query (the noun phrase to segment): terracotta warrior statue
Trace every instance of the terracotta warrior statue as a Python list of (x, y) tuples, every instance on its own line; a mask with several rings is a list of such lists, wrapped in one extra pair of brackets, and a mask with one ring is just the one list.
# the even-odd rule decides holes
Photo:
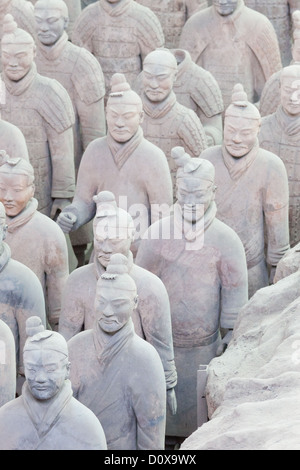
[[(207, 139), (208, 146), (220, 144), (222, 140), (222, 114), (224, 110), (223, 100), (220, 88), (212, 74), (193, 62), (188, 51), (177, 49), (171, 50), (177, 61), (177, 73), (175, 82), (173, 84), (173, 90), (176, 96), (178, 103), (193, 110), (199, 118), (204, 128)], [(134, 85), (134, 89), (142, 96), (143, 90), (143, 80), (144, 72), (142, 71), (138, 77)]]
[(38, 72), (43, 75), (58, 80), (68, 92), (71, 98), (75, 112), (76, 120), (74, 127), (75, 154), (76, 170), (78, 168), (82, 153), (91, 141), (106, 134), (106, 127), (104, 109), (104, 100), (105, 90), (103, 73), (98, 62), (92, 54), (84, 48), (76, 46), (69, 41), (66, 29), (69, 22), (69, 16), (67, 4), (62, 0), (38, 0), (34, 7), (37, 38), (37, 54), (35, 60)]
[(11, 15), (5, 15), (4, 34), (1, 41), (1, 57), (3, 69), (2, 77), (6, 88), (6, 103), (0, 105), (3, 118), (20, 128), (24, 135), (28, 149), (30, 162), (33, 166), (36, 177), (36, 197), (39, 203), (38, 210), (47, 215), (52, 217), (67, 204), (74, 193), (75, 180), (73, 135), (74, 113), (71, 100), (66, 90), (56, 80), (44, 77), (37, 72), (34, 60), (36, 48), (33, 38), (26, 32), (18, 27)]
[(16, 394), (16, 357), (15, 344), (14, 337), (10, 328), (4, 321), (0, 320), (0, 408), (6, 403), (15, 398)]
[(170, 49), (178, 47), (182, 29), (188, 18), (189, 18), (197, 11), (207, 7), (207, 0), (135, 0), (140, 4), (151, 9), (157, 16), (162, 26), (165, 37), (165, 46)]
[[(259, 105), (259, 108), (261, 116), (266, 116), (270, 114), (275, 113), (281, 102), (280, 79), (282, 69), (281, 69), (270, 77), (265, 84), (262, 93)], [(292, 59), (290, 65), (300, 63), (300, 10), (296, 10), (292, 15), (293, 23), (293, 42), (291, 50), (292, 55)], [(300, 2), (299, 5), (300, 8)]]
[(167, 211), (172, 203), (172, 184), (167, 160), (163, 151), (144, 138), (141, 126), (143, 119), (143, 110), (141, 98), (132, 90), (122, 74), (115, 74), (112, 80), (112, 91), (108, 99), (106, 112), (108, 132), (106, 137), (96, 139), (89, 144), (84, 154), (79, 168), (76, 191), (73, 203), (64, 209), (59, 216), (57, 222), (65, 233), (76, 229), (92, 219), (96, 212), (96, 204), (92, 197), (104, 190), (109, 190), (115, 195), (118, 205), (129, 212), (134, 219), (137, 229), (132, 249), (135, 256), (139, 239), (150, 224), (161, 216), (160, 209), (166, 206)]
[(154, 347), (135, 333), (132, 316), (138, 301), (136, 284), (128, 272), (128, 258), (120, 253), (112, 255), (106, 269), (97, 282), (95, 305), (96, 321), (91, 329), (79, 333), (68, 341), (69, 355), (72, 366), (70, 376), (75, 397), (95, 413), (103, 427), (107, 442), (108, 450), (160, 450), (164, 448), (166, 417), (166, 397), (165, 378), (160, 358)]
[(24, 0), (1, 0), (0, 11), (0, 40), (2, 37), (4, 32), (3, 29), (4, 20), (6, 14), (10, 14), (13, 16), (19, 27), (27, 32), (33, 37), (35, 37), (34, 17), (33, 6), (30, 1)]
[(0, 200), (5, 207), (7, 230), (6, 241), (10, 248), (13, 258), (27, 266), (36, 274), (40, 281), (44, 292), (48, 322), (51, 328), (57, 330), (61, 307), (62, 295), (69, 272), (68, 263), (68, 254), (66, 240), (62, 231), (55, 222), (45, 215), (37, 211), (38, 202), (34, 197), (34, 173), (32, 165), (28, 162), (21, 158), (12, 159), (2, 152), (0, 156)]
[[(69, 16), (69, 20), (67, 26), (66, 25), (66, 30), (69, 36), (71, 37), (73, 30), (74, 25), (77, 19), (81, 12), (82, 8), (81, 4), (81, 0), (64, 0), (65, 3), (67, 7)], [(31, 0), (31, 2), (34, 6), (37, 2), (37, 0)]]
[[(182, 147), (175, 147), (171, 152), (177, 166), (177, 200), (172, 214), (151, 225), (141, 241), (136, 258), (136, 264), (156, 274), (166, 286), (170, 300), (175, 362), (178, 375), (178, 381), (175, 391), (177, 399), (177, 415), (167, 414), (167, 422), (166, 433), (168, 440), (172, 438), (180, 442), (197, 429), (197, 372), (200, 365), (207, 365), (214, 356), (221, 353), (230, 339), (237, 314), (248, 298), (246, 257), (242, 243), (236, 233), (228, 226), (216, 218), (217, 207), (214, 201), (216, 188), (215, 183), (214, 167), (210, 162), (201, 158), (191, 158)], [(221, 340), (220, 328), (224, 328), (224, 336)]]
[(26, 381), (23, 386), (21, 395), (0, 408), (0, 450), (107, 450), (106, 439), (101, 425), (94, 413), (74, 398), (69, 378), (70, 366), (67, 343), (60, 333), (46, 330), (39, 323), (39, 317), (31, 316), (26, 323), (27, 339), (23, 351)]
[(188, 50), (196, 63), (212, 73), (219, 85), (222, 92), (225, 108), (230, 104), (233, 86), (237, 83), (242, 83), (248, 95), (250, 102), (258, 102), (265, 82), (271, 75), (282, 67), (280, 52), (277, 37), (273, 25), (267, 17), (260, 13), (246, 7), (243, 0), (213, 0), (212, 6), (194, 14), (186, 23), (183, 28), (179, 47)]
[(266, 286), (272, 281), (276, 267), (279, 261), (289, 248), (288, 207), (288, 184), (287, 173), (281, 160), (273, 153), (267, 151), (260, 147), (258, 139), (261, 122), (261, 117), (256, 106), (249, 102), (246, 94), (241, 84), (237, 84), (234, 88), (232, 98), (232, 104), (226, 109), (224, 125), (224, 138), (223, 145), (214, 147), (203, 152), (202, 157), (208, 160), (214, 165), (216, 172), (216, 183), (218, 190), (216, 197), (219, 218), (235, 230), (244, 245), (247, 260), (249, 287), (249, 298), (259, 289)]
[(176, 409), (174, 395), (174, 389), (177, 379), (174, 357), (169, 298), (165, 287), (159, 278), (152, 273), (136, 265), (133, 261), (133, 257), (130, 247), (134, 237), (135, 227), (131, 216), (125, 211), (117, 207), (114, 195), (108, 191), (103, 191), (93, 198), (97, 205), (97, 212), (93, 222), (94, 232), (94, 255), (93, 262), (77, 269), (70, 274), (64, 292), (62, 310), (59, 323), (59, 331), (67, 340), (74, 336), (82, 330), (91, 329), (97, 319), (94, 304), (97, 282), (101, 275), (105, 273), (109, 262), (113, 254), (120, 253), (128, 257), (128, 272), (135, 282), (139, 299), (137, 307), (132, 314), (132, 318), (135, 330), (138, 335), (154, 346), (160, 357), (164, 368), (167, 394), (167, 402), (170, 406), (171, 412), (175, 413)]
[[(75, 122), (73, 130), (74, 142), (75, 170), (77, 174), (83, 152), (91, 141), (106, 134), (106, 125), (104, 109), (104, 102), (105, 90), (104, 79), (100, 64), (94, 56), (84, 48), (76, 46), (69, 41), (66, 30), (69, 23), (69, 17), (67, 5), (63, 0), (38, 0), (35, 4), (35, 15), (37, 38), (37, 55), (35, 60), (38, 72), (42, 75), (55, 79), (61, 83), (68, 92), (71, 99), (75, 113)], [(92, 227), (90, 223), (70, 235), (72, 244), (80, 265), (84, 264), (84, 252), (92, 239)]]
[(6, 323), (10, 328), (14, 337), (16, 351), (17, 369), (17, 374), (24, 375), (22, 352), (26, 338), (25, 324), (27, 319), (33, 314), (40, 317), (42, 324), (46, 326), (45, 302), (42, 287), (39, 280), (30, 268), (11, 258), (11, 251), (8, 244), (4, 241), (7, 230), (5, 209), (2, 203), (0, 203), (0, 300), (0, 319)]
[(142, 126), (145, 137), (163, 150), (168, 160), (170, 171), (172, 177), (174, 196), (175, 198), (176, 167), (171, 156), (171, 149), (176, 146), (181, 146), (194, 157), (198, 157), (203, 150), (207, 147), (207, 138), (203, 126), (194, 111), (178, 103), (175, 92), (174, 94), (173, 88), (178, 72), (176, 57), (168, 49), (159, 49), (148, 54), (144, 60), (143, 69), (143, 84), (142, 95), (143, 107), (145, 114)]
[[(294, 64), (283, 69), (280, 76), (281, 86), (281, 103), (276, 112), (263, 118), (259, 139), (261, 147), (272, 152), (280, 157), (285, 166), (288, 175), (289, 193), (289, 223), (290, 243), (292, 247), (300, 241), (300, 196), (299, 191), (300, 187), (299, 164), (300, 166), (299, 155), (300, 144), (299, 139), (300, 111), (300, 64)], [(281, 181), (279, 187), (282, 192), (283, 185)]]
[(73, 43), (86, 48), (93, 53), (100, 63), (105, 77), (107, 95), (110, 91), (111, 79), (115, 73), (123, 73), (131, 86), (142, 69), (142, 63), (145, 56), (151, 51), (164, 45), (164, 36), (161, 25), (157, 17), (150, 9), (139, 4), (133, 0), (99, 0), (84, 8), (74, 26), (72, 38)]
[(265, 15), (270, 20), (274, 27), (278, 38), (283, 66), (285, 66), (289, 64), (291, 60), (291, 43), (292, 13), (300, 7), (299, 0), (245, 0), (245, 5), (250, 8), (255, 10)]

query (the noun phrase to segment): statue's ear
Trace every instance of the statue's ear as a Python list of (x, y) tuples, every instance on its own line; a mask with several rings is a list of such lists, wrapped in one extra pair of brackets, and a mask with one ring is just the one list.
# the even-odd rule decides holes
[(71, 365), (69, 361), (66, 365), (66, 375), (65, 379), (68, 379), (70, 375), (70, 365)]
[(144, 111), (141, 111), (140, 114), (140, 124), (142, 124), (144, 120)]
[(64, 19), (64, 30), (68, 30), (67, 29), (69, 25), (69, 19), (70, 18), (66, 17)]
[(136, 309), (138, 305), (138, 301), (139, 301), (138, 295), (137, 294), (134, 298), (134, 308)]

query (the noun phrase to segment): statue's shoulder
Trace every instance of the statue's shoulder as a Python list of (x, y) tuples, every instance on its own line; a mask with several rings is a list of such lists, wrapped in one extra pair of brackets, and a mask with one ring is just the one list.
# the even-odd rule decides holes
[(55, 79), (47, 77), (37, 74), (34, 98), (35, 107), (48, 124), (59, 133), (60, 133), (71, 127), (75, 121), (75, 117), (72, 103), (69, 95), (65, 88)]

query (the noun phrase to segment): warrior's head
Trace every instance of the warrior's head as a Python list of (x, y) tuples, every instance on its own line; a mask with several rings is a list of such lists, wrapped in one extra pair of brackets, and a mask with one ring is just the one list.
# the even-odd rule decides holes
[(286, 114), (292, 117), (300, 116), (300, 64), (295, 63), (282, 69), (280, 77), (281, 87), (281, 104)]
[(134, 240), (135, 228), (133, 220), (130, 214), (117, 206), (114, 194), (108, 191), (103, 191), (93, 198), (93, 199), (97, 206), (96, 215), (93, 221), (94, 241), (94, 250), (97, 261), (106, 269), (112, 256), (117, 253), (123, 254), (124, 256), (128, 257), (129, 255), (131, 244)]
[(63, 336), (59, 333), (51, 330), (45, 330), (39, 317), (34, 316), (27, 319), (26, 326), (27, 339), (23, 351), (23, 355), (26, 380), (31, 393), (37, 400), (47, 400), (52, 398), (61, 390), (69, 376), (70, 364), (68, 358), (68, 350), (67, 343)]
[(232, 102), (225, 111), (224, 128), (224, 144), (230, 155), (236, 158), (241, 158), (250, 152), (257, 142), (257, 138), (261, 124), (261, 116), (256, 106), (248, 101), (247, 95), (244, 90), (242, 84), (235, 84), (232, 96)]
[(126, 325), (130, 319), (133, 311), (137, 305), (137, 290), (135, 282), (128, 273), (128, 258), (121, 254), (113, 254), (111, 258), (105, 273), (100, 277), (97, 283), (95, 302), (95, 311), (97, 315), (98, 324), (103, 331), (108, 334), (113, 335)]
[(31, 68), (36, 55), (36, 46), (33, 37), (23, 29), (19, 28), (12, 15), (8, 14), (4, 16), (3, 29), (3, 34), (1, 42), (1, 59), (4, 73), (6, 77), (15, 82), (20, 80), (25, 77)]
[(145, 58), (143, 64), (143, 89), (145, 94), (150, 101), (156, 103), (164, 101), (170, 94), (173, 89), (173, 86), (177, 76), (178, 70), (177, 60), (173, 54), (167, 49), (160, 48), (162, 49), (157, 49), (149, 53)]
[(131, 89), (124, 75), (118, 73), (113, 75), (111, 82), (111, 91), (108, 98), (106, 112), (107, 125), (109, 133), (117, 143), (124, 143), (130, 140), (137, 132), (143, 120), (143, 107), (141, 99), (138, 94)]
[(186, 221), (194, 223), (201, 219), (215, 198), (216, 187), (214, 183), (215, 179), (215, 170), (212, 163), (205, 159), (192, 157), (186, 153), (183, 147), (176, 147), (172, 149), (171, 155), (177, 166), (176, 180), (177, 190), (177, 203), (181, 206), (183, 217)]
[(34, 8), (35, 24), (37, 36), (41, 43), (47, 46), (52, 46), (58, 41), (68, 26), (69, 22), (69, 16), (67, 4), (62, 0), (38, 0), (35, 4)]
[(5, 208), (6, 214), (9, 217), (14, 217), (21, 213), (25, 208), (30, 200), (33, 198), (35, 189), (34, 182), (34, 171), (32, 165), (26, 160), (22, 158), (15, 158), (13, 159), (8, 156), (5, 151), (0, 151), (0, 200), (3, 204)]

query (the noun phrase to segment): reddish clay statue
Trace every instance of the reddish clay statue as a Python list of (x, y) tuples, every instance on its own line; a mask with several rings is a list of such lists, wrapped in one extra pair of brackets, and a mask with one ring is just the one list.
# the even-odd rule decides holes
[[(300, 195), (299, 190), (300, 186), (299, 167), (299, 146), (300, 102), (299, 98), (300, 88), (300, 64), (294, 64), (283, 69), (280, 76), (281, 103), (276, 112), (263, 118), (259, 139), (261, 147), (272, 152), (280, 157), (284, 164), (288, 175), (289, 193), (289, 223), (290, 243), (292, 247), (300, 241)], [(282, 191), (283, 185), (281, 181), (278, 190)]]
[(258, 137), (261, 123), (261, 118), (257, 107), (249, 102), (242, 86), (238, 84), (233, 88), (232, 103), (225, 112), (224, 131), (224, 141), (222, 146), (217, 146), (203, 152), (202, 157), (209, 160), (214, 166), (216, 171), (216, 183), (218, 187), (216, 198), (219, 218), (234, 229), (243, 243), (245, 249), (248, 269), (249, 297), (253, 295), (256, 291), (272, 282), (277, 263), (289, 248), (288, 209), (288, 181), (286, 171), (282, 162), (276, 155), (259, 147)]
[[(280, 78), (282, 70), (280, 70), (272, 75), (267, 81), (263, 89), (259, 105), (260, 112), (262, 116), (267, 116), (267, 115), (275, 113), (277, 109), (281, 103)], [(293, 34), (292, 57), (291, 65), (296, 63), (300, 63), (300, 10), (296, 10), (292, 16), (294, 29)]]
[(144, 138), (141, 126), (143, 119), (142, 101), (138, 95), (130, 89), (129, 85), (122, 74), (117, 74), (113, 77), (112, 90), (107, 105), (107, 116), (108, 136), (96, 139), (88, 145), (80, 164), (75, 195), (73, 203), (62, 211), (57, 221), (65, 233), (76, 229), (93, 218), (96, 212), (96, 205), (92, 198), (101, 191), (106, 190), (113, 192), (116, 198), (118, 206), (126, 210), (132, 215), (137, 229), (132, 249), (135, 256), (139, 239), (150, 224), (161, 216), (160, 211), (168, 210), (172, 202), (172, 186), (168, 163), (163, 151)]
[(26, 332), (25, 328), (26, 320), (33, 314), (39, 317), (43, 325), (46, 326), (45, 301), (41, 284), (38, 278), (28, 267), (17, 261), (11, 258), (11, 251), (7, 243), (4, 242), (7, 230), (5, 209), (2, 203), (0, 203), (0, 300), (0, 319), (8, 325), (13, 333), (15, 344), (17, 367), (16, 366), (17, 374), (23, 376), (24, 372), (22, 352), (26, 339)]
[(123, 73), (131, 86), (142, 69), (142, 61), (149, 52), (164, 45), (164, 37), (161, 25), (155, 14), (149, 9), (132, 0), (99, 0), (83, 9), (74, 27), (72, 38), (73, 43), (86, 48), (93, 53), (100, 63), (106, 80), (106, 92), (109, 94), (112, 75), (116, 73)]
[[(35, 60), (39, 74), (55, 79), (61, 83), (68, 92), (71, 99), (75, 113), (75, 123), (73, 129), (74, 143), (75, 170), (77, 174), (83, 152), (91, 141), (106, 134), (106, 125), (104, 109), (104, 100), (105, 92), (104, 77), (99, 63), (95, 57), (83, 47), (79, 47), (69, 42), (66, 30), (69, 23), (69, 15), (66, 3), (61, 0), (38, 0), (35, 4), (35, 14), (37, 37), (37, 56)], [(80, 265), (85, 264), (84, 253), (88, 245), (92, 240), (92, 227), (90, 223), (71, 234), (71, 241)]]
[(6, 89), (6, 99), (5, 104), (1, 104), (1, 114), (3, 118), (20, 128), (24, 135), (28, 149), (30, 162), (33, 166), (36, 177), (36, 194), (39, 204), (38, 210), (53, 217), (73, 197), (75, 182), (73, 132), (74, 114), (72, 103), (66, 90), (57, 81), (38, 74), (34, 60), (36, 48), (33, 38), (25, 31), (18, 28), (11, 15), (5, 15), (4, 32), (1, 43), (1, 57), (3, 69), (3, 78)]
[(132, 318), (136, 333), (155, 347), (161, 359), (164, 368), (167, 393), (167, 402), (173, 415), (176, 410), (174, 398), (174, 388), (177, 382), (177, 378), (174, 357), (169, 298), (165, 287), (159, 278), (152, 273), (134, 264), (130, 247), (134, 237), (135, 228), (131, 216), (123, 210), (117, 207), (114, 195), (108, 191), (103, 191), (94, 197), (97, 205), (97, 212), (93, 222), (94, 230), (94, 262), (73, 271), (67, 281), (63, 297), (63, 302), (59, 325), (59, 331), (67, 340), (81, 331), (92, 328), (96, 320), (96, 313), (94, 307), (97, 281), (106, 271), (107, 266), (113, 254), (121, 253), (128, 258), (128, 272), (136, 283), (139, 300), (137, 308), (133, 311)]
[(291, 60), (291, 42), (292, 20), (292, 15), (294, 11), (300, 7), (299, 0), (245, 0), (246, 6), (255, 10), (265, 15), (272, 23), (276, 32), (278, 38), (283, 66), (285, 66), (289, 64)]
[(66, 341), (59, 333), (45, 330), (39, 323), (39, 318), (33, 316), (26, 321), (26, 332), (28, 337), (23, 350), (26, 380), (22, 389), (22, 395), (8, 403), (0, 409), (0, 450), (107, 450), (106, 441), (102, 426), (94, 414), (74, 398), (69, 377), (70, 364), (68, 358), (68, 350)]
[(207, 138), (203, 127), (198, 117), (194, 111), (178, 103), (175, 92), (174, 94), (173, 88), (178, 72), (177, 62), (174, 55), (168, 49), (159, 49), (148, 54), (144, 60), (143, 69), (143, 85), (142, 98), (145, 115), (142, 125), (145, 137), (164, 151), (168, 161), (173, 184), (173, 191), (175, 196), (176, 171), (176, 167), (171, 156), (171, 149), (176, 146), (181, 146), (194, 157), (198, 157), (202, 151), (207, 147)]
[(220, 328), (233, 329), (238, 312), (248, 299), (246, 258), (243, 246), (239, 238), (232, 229), (216, 218), (217, 207), (214, 201), (216, 188), (214, 181), (214, 167), (209, 161), (199, 158), (191, 158), (181, 147), (172, 149), (172, 155), (178, 167), (177, 176), (177, 201), (172, 214), (151, 225), (140, 244), (136, 259), (137, 264), (157, 275), (165, 284), (170, 300), (175, 362), (178, 375), (178, 383), (175, 389), (178, 407), (176, 415), (167, 415), (166, 435), (175, 437), (181, 441), (197, 429), (197, 372), (200, 365), (207, 365), (215, 355), (221, 353), (230, 338), (232, 332), (228, 331), (221, 341)]
[(170, 49), (178, 47), (182, 29), (188, 18), (189, 18), (197, 11), (207, 7), (207, 0), (135, 0), (140, 4), (151, 9), (157, 16), (162, 26), (165, 37), (165, 46)]
[(161, 361), (155, 348), (135, 333), (131, 316), (138, 302), (136, 284), (128, 273), (128, 258), (121, 254), (114, 254), (109, 261), (106, 272), (102, 274), (97, 283), (95, 304), (96, 318), (93, 328), (77, 334), (68, 343), (70, 361), (72, 365), (70, 376), (75, 397), (94, 412), (103, 426), (109, 450), (160, 450), (164, 448), (166, 417), (166, 402), (165, 379)]
[(282, 67), (280, 52), (277, 37), (273, 25), (267, 17), (260, 13), (246, 7), (243, 0), (213, 0), (213, 5), (193, 15), (186, 23), (183, 29), (180, 41), (180, 48), (188, 50), (196, 63), (212, 73), (219, 85), (222, 92), (225, 108), (230, 104), (233, 86), (237, 83), (242, 83), (251, 103), (259, 101), (264, 84), (271, 75)]
[(47, 317), (51, 329), (57, 329), (61, 308), (62, 295), (69, 272), (68, 265), (68, 254), (66, 240), (62, 231), (53, 220), (37, 211), (38, 202), (34, 197), (34, 172), (31, 164), (22, 158), (11, 159), (2, 155), (0, 159), (0, 200), (4, 206), (6, 214), (7, 232), (6, 241), (10, 248), (13, 258), (27, 266), (37, 275), (43, 288), (45, 298)]

